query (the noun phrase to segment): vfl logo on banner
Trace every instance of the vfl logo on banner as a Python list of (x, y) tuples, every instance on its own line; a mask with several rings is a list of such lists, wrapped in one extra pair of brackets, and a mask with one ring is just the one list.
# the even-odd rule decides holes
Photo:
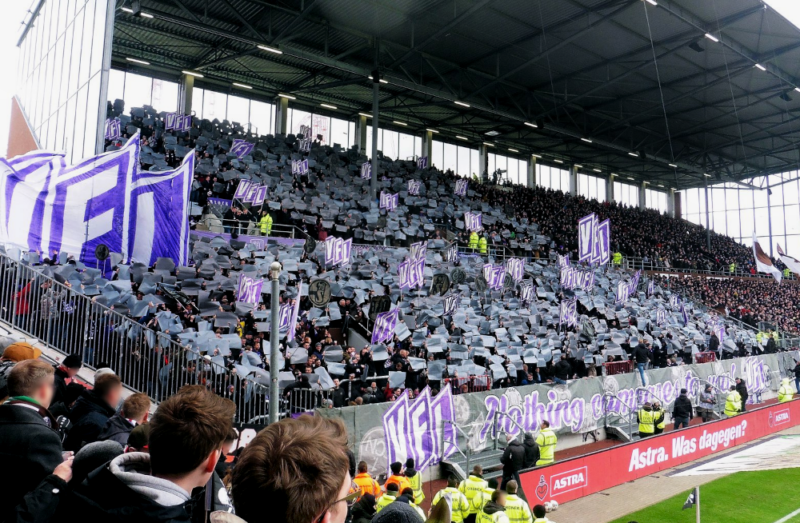
[(241, 159), (251, 154), (255, 144), (250, 143), (245, 140), (239, 139), (234, 139), (233, 143), (230, 150), (230, 153), (235, 155), (237, 158)]
[(397, 461), (404, 462), (409, 458), (414, 458), (419, 472), (423, 471), (454, 454), (457, 450), (456, 434), (453, 425), (455, 421), (455, 409), (450, 387), (446, 385), (436, 397), (431, 397), (430, 388), (426, 387), (413, 402), (408, 399), (408, 394), (404, 393), (383, 416), (382, 421), (386, 452), (386, 468), (388, 472), (390, 464)]
[(458, 196), (462, 196), (462, 197), (466, 196), (468, 187), (468, 180), (459, 179), (461, 180), (456, 180), (454, 194)]
[(419, 157), (417, 161), (417, 168), (420, 169), (426, 169), (428, 164), (428, 157), (426, 156), (424, 157)]
[(501, 265), (484, 264), (483, 269), (483, 275), (487, 283), (488, 287), (494, 290), (500, 290), (503, 288), (505, 275), (505, 267)]
[(506, 263), (506, 272), (511, 275), (511, 276), (516, 283), (522, 280), (524, 276), (524, 261), (519, 258), (510, 258)]
[(601, 264), (607, 264), (610, 258), (610, 220), (606, 220), (598, 224), (598, 217), (593, 213), (580, 219), (578, 223), (579, 241), (579, 246), (578, 261)]
[(394, 309), (394, 310), (383, 313), (377, 315), (375, 324), (371, 339), (371, 344), (378, 344), (383, 343), (391, 339), (394, 333), (398, 321), (400, 309)]
[(410, 259), (398, 264), (398, 276), (400, 289), (410, 289), (423, 286), (424, 274), (425, 258), (420, 258), (418, 259)]
[(571, 327), (576, 326), (578, 322), (577, 309), (577, 299), (563, 300), (560, 305), (560, 312), (559, 323)]
[(587, 291), (592, 291), (594, 284), (595, 276), (594, 272), (590, 270), (586, 271), (571, 267), (561, 268), (560, 282), (561, 286), (566, 289), (581, 289)]
[(380, 202), (379, 209), (385, 209), (390, 212), (396, 209), (399, 203), (399, 194), (394, 194), (383, 192), (381, 192), (379, 202)]
[(264, 185), (257, 187), (254, 193), (252, 203), (259, 206), (262, 205), (266, 197), (268, 190), (268, 186)]
[(616, 303), (621, 304), (627, 302), (633, 294), (634, 295), (638, 286), (641, 272), (639, 269), (629, 281), (622, 280), (618, 283), (616, 297)]
[(121, 123), (119, 118), (115, 118), (111, 119), (107, 119), (105, 125), (105, 140), (113, 141), (121, 138)]
[(174, 130), (175, 128), (176, 121), (178, 114), (177, 112), (166, 113), (164, 120), (165, 126), (165, 130)]
[(308, 160), (293, 160), (291, 166), (293, 175), (306, 175), (309, 169)]
[(427, 242), (424, 241), (415, 243), (410, 246), (410, 257), (414, 260), (423, 259), (426, 257), (427, 249)]
[(565, 255), (567, 256), (557, 255), (557, 264), (560, 269), (562, 269), (570, 266), (569, 254)]
[(656, 312), (656, 324), (661, 327), (665, 327), (667, 323), (667, 311), (663, 308), (659, 308)]
[(260, 187), (257, 183), (253, 182), (249, 186), (245, 195), (241, 200), (244, 203), (253, 203), (255, 199), (257, 193)]
[(520, 298), (524, 306), (532, 303), (535, 292), (535, 286), (531, 284), (527, 283), (521, 284)]
[(450, 294), (444, 297), (444, 315), (447, 316), (452, 315), (458, 308), (460, 301), (460, 295), (456, 294)]
[(669, 302), (670, 307), (674, 310), (678, 310), (680, 307), (680, 296), (676, 294), (672, 294), (670, 297)]
[(482, 214), (480, 213), (465, 212), (464, 215), (465, 226), (468, 231), (480, 231), (483, 229), (482, 224)]
[(192, 115), (181, 115), (176, 117), (175, 122), (175, 130), (180, 131), (189, 131), (192, 126)]
[(414, 196), (418, 196), (420, 191), (421, 182), (417, 180), (408, 180), (408, 195)]
[(312, 142), (311, 138), (305, 138), (298, 141), (298, 151), (301, 152), (310, 152)]
[(237, 300), (245, 303), (256, 304), (260, 301), (263, 283), (262, 279), (248, 277), (243, 274), (240, 274), (239, 283), (237, 293)]
[(249, 180), (240, 180), (239, 184), (232, 198), (242, 201), (247, 195), (253, 182)]
[(372, 167), (370, 162), (364, 162), (361, 166), (360, 174), (362, 179), (369, 180), (371, 179)]
[(459, 258), (458, 249), (456, 244), (454, 244), (446, 250), (446, 260), (449, 262), (457, 262)]
[(336, 266), (337, 265), (348, 265), (350, 262), (352, 247), (352, 239), (344, 240), (340, 238), (330, 237), (325, 242), (325, 261), (326, 265)]

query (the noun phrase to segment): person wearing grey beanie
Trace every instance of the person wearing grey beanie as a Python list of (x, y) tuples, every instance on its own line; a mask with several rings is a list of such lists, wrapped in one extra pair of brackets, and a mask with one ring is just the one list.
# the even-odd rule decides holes
[(424, 523), (424, 521), (414, 509), (408, 503), (398, 502), (393, 502), (387, 506), (380, 512), (373, 517), (372, 523)]
[(86, 445), (76, 453), (73, 464), (73, 477), (71, 481), (72, 484), (80, 484), (90, 473), (123, 453), (124, 449), (118, 442), (111, 440), (95, 442)]

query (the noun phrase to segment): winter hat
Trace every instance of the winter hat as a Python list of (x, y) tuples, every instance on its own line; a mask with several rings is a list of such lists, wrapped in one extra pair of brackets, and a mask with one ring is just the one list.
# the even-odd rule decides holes
[(150, 427), (149, 423), (136, 425), (129, 435), (127, 445), (135, 449), (140, 452), (148, 446)]
[(95, 442), (88, 444), (78, 451), (73, 462), (73, 484), (79, 484), (92, 472), (123, 453), (123, 447), (116, 441), (109, 440)]
[(395, 462), (391, 463), (390, 468), (393, 474), (398, 476), (401, 472), (402, 468), (402, 464), (399, 462)]
[(82, 361), (80, 356), (76, 354), (70, 354), (65, 358), (61, 364), (63, 367), (71, 369), (78, 369), (82, 367)]
[(95, 380), (101, 376), (107, 374), (115, 374), (113, 370), (112, 369), (107, 367), (102, 367), (104, 368), (99, 368), (95, 373)]
[(31, 359), (38, 359), (42, 354), (41, 350), (33, 347), (29, 343), (23, 342), (16, 342), (7, 347), (3, 353), (3, 357), (16, 363)]
[(419, 515), (409, 504), (393, 502), (384, 508), (372, 518), (372, 523), (424, 523), (422, 519)]

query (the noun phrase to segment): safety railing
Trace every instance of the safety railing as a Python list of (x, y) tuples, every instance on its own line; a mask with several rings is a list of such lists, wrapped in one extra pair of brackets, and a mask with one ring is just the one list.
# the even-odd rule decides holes
[(483, 392), (491, 389), (492, 383), (491, 377), (487, 375), (478, 375), (476, 376), (464, 377), (446, 378), (442, 381), (446, 384), (451, 385), (453, 395), (475, 392)]
[[(221, 396), (231, 399), (236, 405), (238, 420), (244, 421), (269, 415), (269, 391), (265, 372), (241, 377), (232, 366), (230, 360), (215, 353), (203, 355), (176, 341), (170, 333), (153, 329), (157, 321), (152, 310), (139, 321), (103, 304), (85, 292), (92, 292), (92, 287), (77, 283), (61, 283), (41, 272), (41, 267), (33, 268), (0, 253), (0, 322), (33, 338), (64, 355), (78, 354), (86, 366), (92, 368), (109, 367), (117, 373), (125, 385), (133, 390), (145, 393), (156, 403), (173, 394), (184, 385), (202, 385)], [(303, 407), (309, 401), (284, 398), (281, 404), (282, 415), (287, 415)]]
[[(518, 429), (520, 435), (525, 434), (526, 430), (512, 417), (505, 412), (495, 410), (493, 418), (492, 433), (491, 435), (493, 439), (493, 450), (497, 450), (498, 442), (501, 432), (499, 425), (499, 419), (502, 415), (505, 419)], [(507, 442), (509, 441), (507, 436)]]
[(620, 405), (626, 407), (627, 411), (624, 415), (620, 413), (615, 413), (627, 424), (628, 432), (628, 436), (632, 441), (633, 437), (633, 433), (634, 417), (637, 411), (635, 407), (622, 400), (618, 395), (612, 392), (605, 392), (603, 396), (602, 404), (603, 410), (604, 426), (607, 430), (608, 426), (609, 404), (613, 401), (619, 402)]
[[(470, 463), (473, 452), (469, 444), (469, 436), (459, 427), (455, 421), (444, 419), (443, 423), (451, 426), (455, 435), (454, 448), (465, 460), (465, 475), (468, 475), (470, 471)], [(448, 431), (444, 430), (442, 432), (442, 439), (440, 448), (441, 452), (440, 460), (443, 461), (445, 458), (445, 453), (448, 449), (445, 438)], [(461, 447), (458, 443), (458, 437), (459, 435), (464, 438), (465, 443), (464, 447), (465, 451), (461, 451)]]
[(699, 352), (694, 355), (694, 363), (703, 363), (714, 362), (717, 360), (716, 353), (712, 352)]
[(619, 374), (629, 373), (633, 371), (633, 362), (630, 360), (625, 360), (623, 361), (607, 362), (603, 364), (603, 375), (608, 376)]

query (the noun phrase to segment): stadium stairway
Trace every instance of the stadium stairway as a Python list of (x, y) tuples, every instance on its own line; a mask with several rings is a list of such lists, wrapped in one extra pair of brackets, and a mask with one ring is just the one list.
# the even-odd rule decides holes
[(502, 476), (502, 465), (500, 461), (505, 449), (499, 447), (497, 450), (491, 449), (486, 450), (470, 455), (469, 459), (460, 453), (456, 453), (446, 460), (441, 463), (441, 467), (442, 477), (446, 478), (452, 475), (456, 476), (460, 481), (466, 478), (475, 465), (481, 465), (484, 471), (483, 476), (486, 480), (494, 478), (498, 478)]

